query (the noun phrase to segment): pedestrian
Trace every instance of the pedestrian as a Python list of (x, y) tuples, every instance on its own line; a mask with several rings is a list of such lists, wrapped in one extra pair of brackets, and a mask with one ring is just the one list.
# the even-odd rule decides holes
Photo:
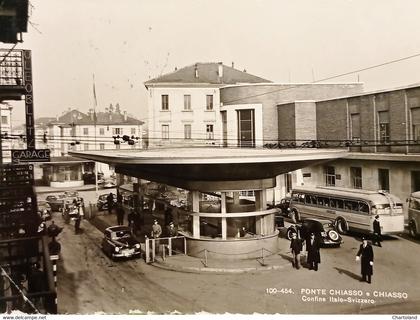
[(372, 246), (368, 243), (367, 238), (363, 237), (362, 239), (362, 243), (356, 256), (356, 261), (359, 261), (361, 256), (361, 269), (362, 279), (359, 281), (371, 283), (371, 277), (373, 274), (373, 265), (374, 255)]
[(135, 229), (135, 213), (133, 209), (132, 209), (128, 215), (127, 217), (128, 223), (128, 225), (133, 233), (134, 233)]
[(290, 245), (291, 252), (293, 255), (293, 260), (292, 264), (294, 268), (299, 269), (300, 269), (300, 254), (302, 250), (302, 243), (301, 239), (298, 238), (296, 233), (294, 231), (292, 234), (292, 237)]
[(50, 243), (48, 245), (50, 255), (59, 255), (61, 251), (61, 244), (57, 241), (55, 237), (54, 237)]
[(167, 236), (170, 237), (176, 237), (178, 233), (178, 231), (176, 227), (175, 227), (173, 222), (171, 221), (167, 227)]
[(117, 192), (117, 203), (118, 205), (122, 205), (123, 200), (123, 196), (122, 195), (119, 191), (118, 189)]
[(381, 228), (379, 218), (380, 218), (378, 214), (377, 216), (376, 214), (375, 219), (373, 222), (373, 245), (377, 244), (377, 246), (382, 247), (381, 242), (382, 241)]
[(154, 222), (152, 226), (151, 237), (155, 239), (159, 238), (160, 237), (162, 233), (162, 229), (157, 220), (154, 220)]
[(117, 224), (119, 225), (123, 225), (124, 223), (124, 218), (125, 212), (122, 204), (117, 204), (116, 212), (117, 214)]
[(114, 205), (114, 194), (111, 192), (110, 192), (106, 199), (107, 201), (107, 205), (108, 213), (111, 213), (111, 211)]
[(54, 238), (64, 229), (56, 225), (54, 220), (52, 220), (50, 225), (48, 226), (47, 231), (48, 236)]
[(320, 242), (319, 237), (315, 237), (315, 233), (311, 233), (307, 239), (306, 242), (307, 259), (307, 263), (309, 266), (309, 270), (313, 270), (317, 271), (318, 269), (318, 265), (321, 261), (320, 256)]
[(80, 230), (81, 219), (82, 219), (81, 215), (79, 211), (77, 211), (77, 214), (75, 218), (75, 234), (78, 234)]
[(46, 222), (44, 221), (42, 221), (40, 225), (38, 227), (37, 233), (42, 236), (47, 234), (47, 229)]

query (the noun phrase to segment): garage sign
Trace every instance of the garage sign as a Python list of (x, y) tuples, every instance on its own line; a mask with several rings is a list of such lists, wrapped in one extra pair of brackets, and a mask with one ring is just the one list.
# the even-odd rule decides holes
[(12, 150), (11, 152), (12, 158), (12, 162), (14, 163), (29, 162), (50, 162), (50, 149), (25, 149), (23, 150)]

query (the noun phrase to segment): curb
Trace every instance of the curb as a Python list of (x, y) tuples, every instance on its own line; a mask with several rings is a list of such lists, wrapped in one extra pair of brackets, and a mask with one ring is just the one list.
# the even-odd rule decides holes
[(283, 269), (286, 265), (276, 265), (264, 267), (258, 267), (236, 268), (222, 268), (200, 267), (189, 267), (179, 266), (168, 264), (164, 262), (157, 262), (149, 264), (155, 267), (167, 270), (188, 273), (194, 273), (203, 274), (207, 273), (222, 274), (236, 274), (254, 272), (260, 272), (278, 270)]
[(92, 191), (97, 189), (95, 187), (91, 188), (82, 189), (74, 188), (52, 188), (48, 190), (37, 190), (37, 188), (35, 185), (35, 190), (37, 194), (50, 193), (54, 193), (68, 191), (76, 191), (80, 192), (87, 191)]

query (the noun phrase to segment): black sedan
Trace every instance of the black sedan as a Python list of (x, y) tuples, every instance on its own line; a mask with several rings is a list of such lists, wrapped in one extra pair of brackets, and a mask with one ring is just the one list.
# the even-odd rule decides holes
[(303, 219), (302, 224), (300, 225), (292, 225), (288, 228), (287, 233), (287, 237), (290, 241), (292, 233), (297, 233), (301, 239), (307, 239), (311, 232), (321, 239), (321, 244), (328, 246), (339, 246), (343, 241), (341, 237), (334, 229), (333, 223), (329, 220), (315, 219)]
[[(101, 211), (108, 210), (108, 205), (107, 196), (108, 198), (109, 194), (103, 194), (98, 197), (97, 206), (98, 210)], [(117, 201), (117, 199), (116, 194), (113, 193), (113, 199), (114, 205)]]
[(140, 257), (141, 255), (140, 244), (134, 237), (129, 227), (125, 226), (115, 226), (109, 227), (104, 231), (104, 238), (102, 241), (102, 249), (107, 256), (114, 260), (118, 258), (123, 258)]
[(61, 211), (63, 207), (65, 196), (64, 194), (59, 194), (55, 195), (50, 195), (46, 197), (46, 201), (50, 206), (52, 211)]

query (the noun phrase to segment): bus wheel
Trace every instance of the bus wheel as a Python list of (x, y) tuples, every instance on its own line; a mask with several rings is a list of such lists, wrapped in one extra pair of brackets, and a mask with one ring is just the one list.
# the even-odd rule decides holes
[(336, 229), (340, 234), (346, 234), (348, 231), (348, 225), (345, 219), (340, 217), (339, 219), (338, 217), (335, 223)]
[(409, 233), (411, 237), (415, 238), (419, 235), (417, 233), (417, 229), (415, 224), (412, 220), (409, 225)]
[(295, 210), (294, 209), (291, 213), (291, 218), (294, 224), (295, 223), (296, 223), (300, 221), (300, 217), (298, 212)]

